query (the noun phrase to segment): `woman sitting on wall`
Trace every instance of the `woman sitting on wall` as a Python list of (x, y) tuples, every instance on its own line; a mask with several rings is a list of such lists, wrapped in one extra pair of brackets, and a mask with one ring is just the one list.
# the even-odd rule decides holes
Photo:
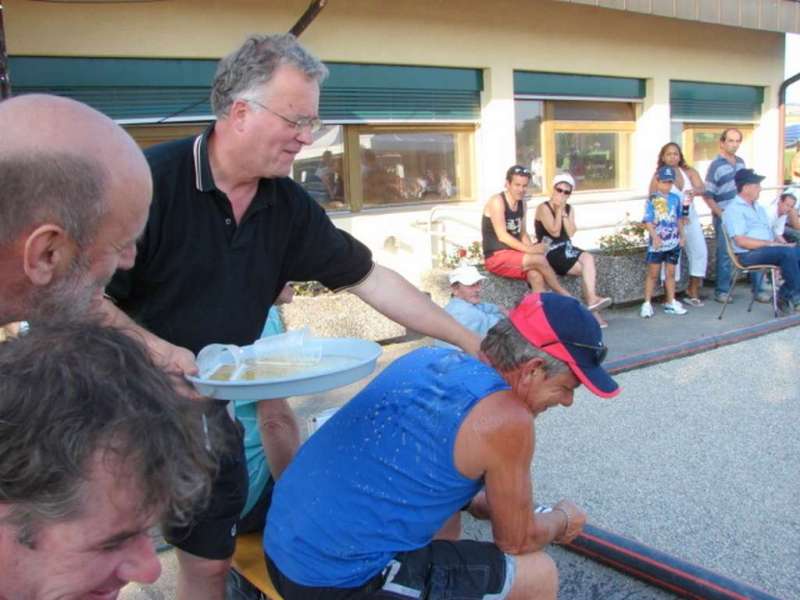
[[(611, 299), (599, 296), (596, 291), (596, 269), (593, 256), (572, 244), (571, 237), (576, 233), (575, 212), (568, 200), (575, 187), (575, 181), (569, 173), (563, 173), (555, 176), (553, 180), (551, 197), (536, 208), (534, 227), (537, 240), (549, 246), (545, 256), (553, 270), (559, 275), (581, 277), (584, 296), (588, 308), (592, 311), (599, 311), (611, 304)], [(607, 324), (597, 312), (596, 317), (602, 328)]]
[[(695, 196), (702, 196), (705, 189), (702, 179), (696, 170), (686, 163), (680, 147), (677, 143), (671, 142), (664, 145), (660, 150), (655, 171), (664, 166), (672, 167), (675, 171), (676, 175), (672, 191), (680, 196), (684, 202), (684, 206), (688, 206), (688, 216), (684, 226), (685, 246), (689, 268), (689, 281), (684, 302), (692, 306), (698, 307), (703, 306), (700, 290), (707, 266), (707, 247), (701, 224), (693, 202)], [(654, 172), (650, 185), (649, 193), (653, 194), (656, 189), (656, 176)]]

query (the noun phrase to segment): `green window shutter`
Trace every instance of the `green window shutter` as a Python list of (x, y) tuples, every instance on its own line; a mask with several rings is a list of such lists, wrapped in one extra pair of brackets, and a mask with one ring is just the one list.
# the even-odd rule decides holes
[(636, 78), (610, 77), (590, 75), (567, 74), (523, 71), (514, 71), (514, 93), (520, 95), (613, 98), (636, 100), (645, 97), (645, 80)]
[(185, 118), (206, 117), (212, 114), (209, 101), (209, 91), (217, 61), (207, 60), (35, 57), (18, 56), (9, 58), (9, 67), (14, 95), (29, 93), (47, 93), (69, 97), (87, 104), (117, 120), (136, 119), (156, 121), (173, 117)]
[[(212, 115), (209, 100), (210, 87), (217, 64), (215, 60), (34, 57), (10, 57), (9, 66), (14, 94), (39, 92), (65, 96), (84, 102), (117, 120), (138, 119), (157, 121), (172, 117), (185, 119)], [(478, 120), (480, 115), (480, 95), (483, 85), (481, 70), (470, 69), (330, 63), (330, 77), (323, 83), (320, 105), (321, 118), (330, 121), (364, 122), (374, 120), (402, 121), (415, 120)]]
[(755, 121), (759, 118), (763, 101), (763, 87), (752, 86), (703, 83), (683, 81), (670, 81), (670, 96), (671, 118), (677, 121), (713, 121), (717, 122), (732, 121)]
[(351, 64), (347, 63), (326, 63), (330, 71), (330, 76), (322, 85), (320, 107), (321, 118), (328, 121), (351, 122), (427, 120), (431, 121), (446, 120), (472, 121), (480, 119), (480, 93), (483, 87), (482, 71), (474, 69)]

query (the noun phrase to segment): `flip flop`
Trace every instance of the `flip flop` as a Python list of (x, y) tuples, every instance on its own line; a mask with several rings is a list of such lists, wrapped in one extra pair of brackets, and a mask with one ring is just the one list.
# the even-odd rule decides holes
[(588, 310), (593, 312), (600, 310), (609, 306), (612, 304), (612, 299), (608, 297), (602, 298), (597, 302), (588, 306)]

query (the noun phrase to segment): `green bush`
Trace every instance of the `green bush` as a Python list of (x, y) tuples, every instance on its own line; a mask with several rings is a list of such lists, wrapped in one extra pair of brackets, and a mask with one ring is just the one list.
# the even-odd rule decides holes
[(620, 225), (614, 233), (605, 235), (599, 238), (599, 247), (602, 252), (609, 255), (625, 255), (640, 252), (646, 245), (646, 239), (647, 231), (643, 223), (635, 221), (630, 221), (628, 218)]

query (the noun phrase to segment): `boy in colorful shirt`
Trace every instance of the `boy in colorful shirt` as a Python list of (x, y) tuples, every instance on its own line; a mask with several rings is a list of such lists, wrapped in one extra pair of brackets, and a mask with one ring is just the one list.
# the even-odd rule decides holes
[(684, 242), (683, 229), (683, 220), (681, 216), (681, 198), (670, 190), (675, 179), (675, 170), (668, 166), (663, 166), (656, 173), (656, 192), (647, 200), (643, 222), (649, 233), (650, 240), (646, 257), (648, 268), (645, 284), (644, 301), (640, 312), (641, 318), (651, 318), (654, 313), (651, 302), (653, 290), (663, 264), (666, 272), (664, 281), (666, 300), (663, 308), (667, 314), (682, 315), (686, 313), (686, 309), (675, 298), (675, 267), (678, 263)]

